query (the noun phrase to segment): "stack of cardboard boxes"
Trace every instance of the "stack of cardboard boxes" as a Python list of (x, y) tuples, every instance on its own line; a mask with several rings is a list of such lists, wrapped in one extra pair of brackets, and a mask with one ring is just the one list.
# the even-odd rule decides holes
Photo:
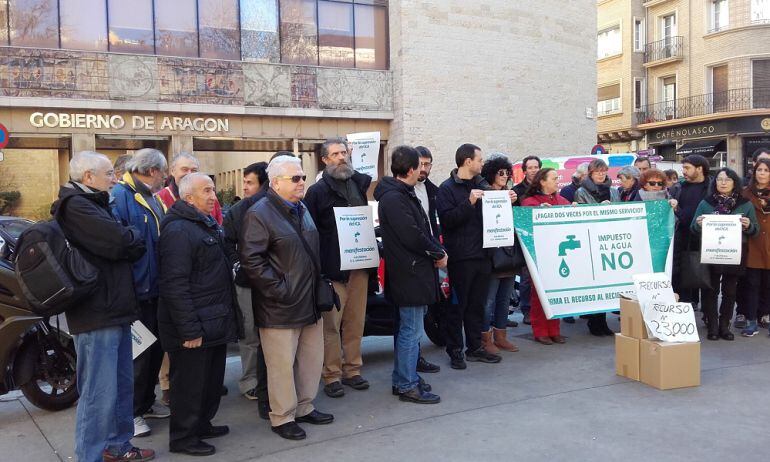
[(638, 381), (662, 390), (696, 386), (700, 386), (700, 343), (669, 343), (648, 338), (647, 331), (638, 301), (626, 298), (620, 298), (621, 332), (615, 337), (616, 354), (616, 374)]

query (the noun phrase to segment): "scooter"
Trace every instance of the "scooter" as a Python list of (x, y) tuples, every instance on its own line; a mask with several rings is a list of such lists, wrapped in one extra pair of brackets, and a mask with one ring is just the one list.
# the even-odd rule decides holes
[(10, 245), (0, 237), (0, 374), (0, 396), (18, 388), (30, 403), (42, 409), (53, 411), (65, 409), (73, 405), (79, 399), (76, 383), (76, 355), (73, 338), (63, 330), (59, 328), (55, 318), (45, 319), (31, 311), (14, 273), (13, 260)]

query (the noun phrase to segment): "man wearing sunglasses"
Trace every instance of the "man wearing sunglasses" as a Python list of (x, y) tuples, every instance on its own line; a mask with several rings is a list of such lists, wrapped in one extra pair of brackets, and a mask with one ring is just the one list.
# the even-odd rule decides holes
[(361, 342), (363, 335), (369, 275), (367, 270), (342, 271), (336, 223), (334, 212), (334, 207), (353, 207), (367, 205), (367, 191), (373, 178), (357, 172), (353, 168), (347, 142), (339, 137), (325, 141), (321, 148), (321, 159), (326, 166), (319, 181), (309, 187), (304, 201), (320, 235), (320, 249), (322, 272), (331, 280), (342, 304), (341, 309), (323, 313), (324, 325), (324, 367), (323, 371), (324, 391), (329, 397), (338, 398), (344, 396), (343, 384), (357, 390), (369, 389), (369, 382), (361, 376), (362, 365)]

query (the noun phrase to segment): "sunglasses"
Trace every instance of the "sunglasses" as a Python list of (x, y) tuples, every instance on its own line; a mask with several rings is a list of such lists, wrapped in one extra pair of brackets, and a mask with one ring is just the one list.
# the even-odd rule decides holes
[(664, 182), (648, 181), (647, 184), (651, 186), (664, 186), (665, 184)]
[(290, 180), (294, 183), (298, 183), (301, 181), (305, 181), (307, 177), (306, 175), (296, 175), (292, 176), (277, 176), (277, 178), (285, 179), (289, 179)]
[(510, 176), (510, 172), (506, 170), (500, 170), (497, 172), (497, 176), (502, 177), (508, 177)]

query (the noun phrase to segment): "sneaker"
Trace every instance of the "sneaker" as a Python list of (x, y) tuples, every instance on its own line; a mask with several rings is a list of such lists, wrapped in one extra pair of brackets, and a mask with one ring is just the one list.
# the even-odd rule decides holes
[(459, 352), (453, 352), (449, 353), (450, 359), (450, 367), (453, 369), (462, 370), (467, 368), (467, 365), (465, 361), (463, 353), (458, 351)]
[(419, 356), (417, 364), (417, 372), (428, 373), (436, 373), (440, 371), (440, 366), (435, 364), (431, 363), (421, 356)]
[(258, 400), (257, 388), (255, 387), (242, 394), (244, 397), (249, 400)]
[(154, 407), (150, 409), (141, 416), (145, 419), (164, 419), (170, 417), (171, 413), (169, 409), (165, 406), (159, 403), (157, 403)]
[(102, 455), (102, 460), (105, 462), (143, 462), (153, 460), (155, 457), (155, 452), (150, 449), (143, 449), (132, 447), (129, 451), (121, 455), (114, 455), (105, 450)]
[(148, 425), (143, 417), (139, 416), (134, 418), (134, 437), (144, 437), (150, 435), (151, 431), (150, 427)]
[(748, 321), (748, 323), (746, 327), (742, 329), (741, 334), (744, 337), (752, 337), (758, 334), (758, 329), (757, 322), (755, 321)]
[(770, 315), (764, 315), (759, 319), (758, 323), (759, 327), (766, 328), (770, 327)]
[(488, 352), (482, 347), (472, 352), (468, 352), (466, 355), (468, 361), (476, 362), (493, 363), (498, 363), (501, 361), (502, 357), (496, 354), (492, 354)]
[(741, 329), (747, 326), (747, 321), (746, 317), (742, 314), (737, 314), (735, 319), (734, 326), (736, 328)]
[(440, 402), (440, 398), (439, 396), (425, 391), (418, 386), (399, 394), (399, 400), (407, 402), (415, 403), (420, 404), (436, 404)]

